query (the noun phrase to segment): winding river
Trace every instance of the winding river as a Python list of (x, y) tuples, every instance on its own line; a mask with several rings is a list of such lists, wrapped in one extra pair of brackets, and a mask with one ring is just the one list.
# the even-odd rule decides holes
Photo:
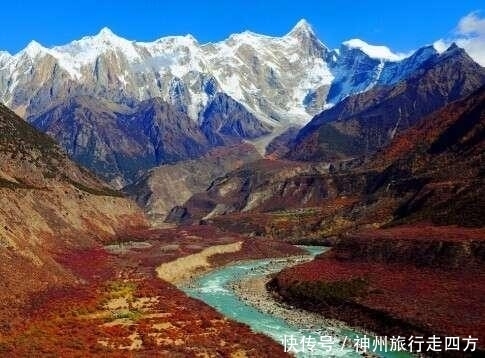
[[(201, 300), (216, 309), (227, 317), (249, 325), (253, 331), (262, 333), (271, 337), (282, 344), (286, 351), (293, 353), (296, 357), (360, 357), (353, 346), (354, 338), (363, 337), (363, 333), (354, 331), (341, 325), (323, 326), (313, 327), (309, 329), (307, 324), (286, 320), (278, 315), (265, 312), (241, 299), (232, 288), (234, 283), (252, 278), (262, 277), (278, 271), (287, 266), (294, 264), (298, 261), (306, 261), (327, 249), (325, 247), (303, 247), (309, 252), (308, 256), (296, 259), (290, 258), (253, 260), (226, 266), (204, 275), (182, 288), (188, 295)], [(370, 350), (374, 355), (385, 357), (409, 357), (409, 355), (395, 352), (384, 352), (380, 351), (372, 352), (373, 344), (371, 339)]]

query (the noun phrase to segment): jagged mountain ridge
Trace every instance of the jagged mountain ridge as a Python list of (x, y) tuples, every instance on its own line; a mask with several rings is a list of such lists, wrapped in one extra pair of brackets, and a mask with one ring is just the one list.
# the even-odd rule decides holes
[[(302, 124), (325, 107), (336, 105), (353, 94), (392, 85), (412, 77), (419, 69), (440, 55), (432, 46), (424, 47), (408, 57), (394, 54), (387, 48), (369, 45), (359, 40), (346, 41), (339, 50), (330, 50), (318, 39), (308, 23), (301, 21), (284, 37), (270, 37), (247, 32), (233, 35), (219, 43), (200, 45), (192, 36), (163, 38), (151, 43), (132, 42), (121, 38), (104, 28), (98, 35), (84, 38), (66, 45), (47, 49), (34, 42), (14, 56), (4, 53), (0, 58), (0, 96), (11, 108), (24, 113), (28, 121), (57, 139), (73, 158), (118, 188), (131, 183), (142, 173), (157, 165), (199, 157), (215, 146), (233, 144), (242, 139), (253, 140), (271, 133), (276, 136), (295, 123)], [(162, 117), (157, 111), (142, 109), (148, 101), (157, 102), (156, 97), (173, 107)]]
[(248, 32), (232, 35), (226, 40), (216, 43), (199, 44), (191, 35), (166, 37), (149, 43), (130, 41), (119, 37), (106, 28), (95, 36), (88, 36), (68, 44), (47, 49), (34, 41), (14, 56), (4, 52), (0, 57), (0, 100), (25, 117), (38, 115), (54, 103), (69, 97), (87, 95), (129, 105), (150, 98), (159, 97), (172, 104), (197, 121), (209, 102), (217, 92), (223, 92), (239, 102), (262, 121), (270, 125), (285, 125), (289, 122), (303, 124), (329, 104), (334, 104), (349, 95), (371, 88), (376, 84), (394, 83), (405, 77), (435, 49), (403, 60), (402, 57), (355, 40), (344, 42), (339, 50), (329, 50), (317, 37), (307, 22), (302, 20), (284, 37), (271, 37)]
[(388, 144), (396, 134), (410, 127), (419, 119), (453, 101), (467, 96), (485, 84), (485, 69), (472, 60), (463, 49), (453, 45), (440, 55), (436, 53), (416, 68), (411, 76), (392, 86), (378, 85), (368, 91), (348, 97), (333, 107), (316, 116), (300, 131), (291, 145), (291, 149), (286, 158), (297, 160), (324, 160), (329, 161), (372, 153)]
[(216, 93), (213, 100), (207, 107), (203, 121), (200, 125), (192, 120), (186, 113), (159, 98), (154, 98), (139, 102), (130, 106), (88, 96), (74, 97), (53, 106), (36, 117), (28, 119), (37, 129), (52, 136), (67, 152), (75, 161), (88, 168), (118, 188), (125, 186), (150, 169), (156, 166), (200, 157), (216, 146), (232, 145), (246, 138), (253, 138), (270, 132), (269, 126), (263, 124), (240, 104), (223, 93)]

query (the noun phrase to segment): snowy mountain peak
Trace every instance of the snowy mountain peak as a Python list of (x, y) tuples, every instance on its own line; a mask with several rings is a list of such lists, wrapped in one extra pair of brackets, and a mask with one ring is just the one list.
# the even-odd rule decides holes
[(447, 52), (451, 52), (455, 51), (460, 50), (460, 47), (455, 43), (457, 42), (452, 42), (452, 44), (450, 45), (446, 51)]
[(298, 22), (287, 35), (288, 36), (301, 35), (315, 35), (314, 31), (310, 24), (304, 19), (302, 19), (298, 21)]
[(439, 55), (447, 56), (452, 55), (458, 52), (462, 51), (468, 56), (483, 67), (485, 67), (485, 58), (483, 50), (483, 46), (475, 46), (468, 40), (462, 40), (457, 43), (453, 42), (451, 44), (446, 40), (441, 39), (436, 41), (430, 46), (434, 48)]
[(26, 54), (30, 57), (33, 58), (37, 57), (40, 53), (47, 52), (47, 51), (48, 50), (36, 41), (34, 40), (29, 43), (25, 49), (20, 52), (20, 54)]
[(446, 43), (442, 40), (438, 40), (432, 44), (432, 47), (440, 54), (446, 51), (447, 47)]
[(107, 27), (103, 27), (99, 32), (99, 33), (93, 36), (89, 36), (82, 39), (81, 41), (84, 40), (90, 40), (93, 42), (100, 42), (114, 44), (116, 45), (122, 43), (131, 43), (132, 41), (126, 39), (115, 34), (112, 30)]
[(198, 40), (191, 34), (187, 34), (183, 37), (186, 39), (191, 42), (195, 44), (198, 44)]
[(371, 45), (359, 39), (352, 39), (347, 41), (343, 42), (343, 46), (353, 49), (359, 49), (371, 58), (384, 60), (391, 61), (396, 62), (394, 61), (399, 61), (406, 57), (405, 55), (393, 53), (389, 48), (385, 46), (381, 46)]
[(86, 36), (78, 40), (73, 41), (65, 45), (53, 47), (49, 52), (60, 61), (60, 65), (72, 75), (79, 78), (79, 70), (81, 66), (91, 63), (102, 54), (114, 50), (119, 50), (128, 60), (136, 60), (140, 57), (133, 45), (133, 41), (125, 39), (115, 34), (109, 28), (104, 27), (95, 36)]
[(107, 27), (103, 27), (96, 35), (84, 36), (79, 40), (75, 40), (65, 45), (57, 46), (52, 49), (54, 50), (64, 52), (64, 51), (71, 52), (74, 50), (80, 50), (82, 47), (84, 50), (88, 47), (93, 48), (103, 48), (107, 45), (112, 45), (118, 47), (121, 45), (131, 44), (133, 42), (117, 35)]
[(258, 34), (254, 32), (247, 30), (244, 31), (239, 33), (236, 33), (232, 34), (225, 40), (221, 42), (224, 43), (230, 43), (235, 42), (244, 43), (256, 41), (263, 39), (272, 39), (272, 37), (264, 35)]
[(112, 37), (117, 37), (110, 28), (106, 27), (103, 27), (100, 31), (96, 36), (99, 37), (107, 38)]
[(0, 51), (0, 62), (1, 62), (12, 57), (12, 56), (9, 52), (5, 51)]

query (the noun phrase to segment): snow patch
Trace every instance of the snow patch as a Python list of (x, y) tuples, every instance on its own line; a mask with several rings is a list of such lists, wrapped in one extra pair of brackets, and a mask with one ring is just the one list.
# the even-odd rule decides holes
[(315, 35), (314, 31), (312, 27), (308, 22), (307, 20), (301, 18), (293, 28), (285, 37), (289, 37), (297, 35), (305, 35), (303, 34), (310, 35)]

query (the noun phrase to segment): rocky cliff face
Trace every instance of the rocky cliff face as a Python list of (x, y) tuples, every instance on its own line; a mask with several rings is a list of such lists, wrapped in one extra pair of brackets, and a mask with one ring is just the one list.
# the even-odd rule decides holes
[(485, 83), (485, 69), (477, 64), (460, 48), (453, 46), (440, 55), (435, 53), (415, 69), (415, 65), (411, 67), (414, 71), (411, 77), (391, 87), (376, 86), (372, 90), (347, 98), (332, 108), (323, 112), (317, 116), (301, 130), (294, 142), (293, 147), (287, 157), (302, 160), (330, 160), (361, 155), (372, 152), (387, 145), (396, 134), (412, 126), (417, 120), (449, 103), (472, 93)]
[(82, 168), (73, 163), (52, 139), (36, 130), (3, 106), (0, 106), (0, 271), (2, 277), (0, 294), (2, 305), (9, 305), (22, 302), (29, 294), (55, 284), (72, 282), (78, 279), (56, 261), (56, 257), (69, 249), (80, 249), (92, 247), (112, 238), (124, 231), (147, 225), (144, 216), (135, 203), (122, 197), (120, 193), (109, 188), (98, 179)]
[(202, 114), (202, 118), (201, 129), (213, 145), (223, 145), (239, 139), (254, 139), (270, 133), (272, 128), (268, 125), (261, 123), (256, 116), (249, 112), (239, 103), (224, 93), (217, 93)]

